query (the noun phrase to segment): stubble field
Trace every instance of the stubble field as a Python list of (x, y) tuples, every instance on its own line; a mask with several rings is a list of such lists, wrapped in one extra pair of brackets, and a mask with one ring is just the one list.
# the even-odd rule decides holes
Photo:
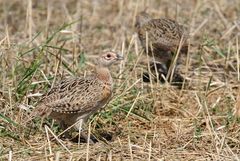
[[(236, 116), (240, 116), (240, 91), (239, 87), (240, 75), (239, 37), (240, 29), (240, 0), (175, 0), (171, 1), (165, 0), (78, 0), (23, 1), (13, 0), (0, 0), (0, 156), (0, 160), (110, 160), (240, 160), (240, 123)], [(66, 77), (92, 74), (94, 59), (97, 55), (108, 49), (112, 49), (123, 52), (124, 60), (120, 65), (113, 66), (111, 70), (114, 82), (114, 90), (113, 97), (104, 110), (93, 116), (85, 128), (86, 131), (90, 131), (98, 140), (96, 144), (80, 143), (56, 138), (61, 132), (58, 126), (50, 119), (45, 119), (42, 128), (40, 119), (35, 119), (33, 123), (25, 125), (24, 123), (30, 112), (37, 104), (43, 93), (50, 89), (53, 84)], [(168, 83), (157, 83), (153, 81), (145, 84), (142, 80), (142, 74), (148, 70), (147, 57), (143, 52), (134, 28), (136, 14), (144, 9), (155, 18), (167, 17), (176, 20), (188, 28), (191, 36), (188, 54), (181, 57), (181, 73), (185, 80), (182, 87), (173, 86)]]

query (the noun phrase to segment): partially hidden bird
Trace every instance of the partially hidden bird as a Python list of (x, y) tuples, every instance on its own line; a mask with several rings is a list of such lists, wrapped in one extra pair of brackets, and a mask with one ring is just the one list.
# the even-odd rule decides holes
[[(136, 17), (135, 28), (142, 46), (144, 48), (145, 52), (149, 54), (149, 56), (154, 56), (154, 60), (150, 61), (151, 70), (154, 71), (153, 74), (154, 74), (156, 69), (160, 77), (162, 73), (166, 77), (169, 70), (170, 66), (173, 61), (174, 55), (177, 51), (180, 46), (180, 53), (188, 53), (188, 41), (189, 35), (186, 28), (175, 21), (167, 18), (155, 19), (151, 18), (151, 16), (144, 11), (141, 11)], [(172, 81), (177, 81), (181, 82), (183, 79), (181, 75), (176, 70)], [(176, 65), (180, 64), (176, 60)]]

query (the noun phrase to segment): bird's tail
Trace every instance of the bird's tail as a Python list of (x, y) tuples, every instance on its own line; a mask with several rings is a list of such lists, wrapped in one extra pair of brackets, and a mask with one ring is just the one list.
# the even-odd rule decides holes
[(39, 105), (35, 108), (33, 110), (27, 118), (25, 122), (24, 121), (24, 125), (26, 125), (30, 123), (30, 121), (31, 121), (37, 117), (39, 117), (43, 118), (48, 115), (50, 114), (50, 110), (48, 110), (48, 108), (44, 105), (41, 104)]

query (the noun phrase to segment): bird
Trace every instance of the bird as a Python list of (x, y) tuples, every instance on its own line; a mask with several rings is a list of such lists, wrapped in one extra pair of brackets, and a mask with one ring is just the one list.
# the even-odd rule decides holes
[[(36, 107), (30, 115), (30, 119), (38, 116), (44, 118), (49, 117), (55, 120), (59, 123), (61, 128), (64, 130), (74, 124), (74, 129), (79, 130), (81, 120), (83, 124), (87, 121), (89, 117), (105, 106), (111, 98), (113, 89), (113, 83), (109, 68), (113, 63), (123, 60), (123, 56), (115, 52), (107, 51), (99, 56), (95, 68), (95, 73), (89, 76), (83, 77), (71, 77), (63, 80), (56, 84), (50, 91), (45, 94)], [(84, 139), (87, 140), (86, 135), (83, 135)], [(67, 133), (65, 133), (67, 137), (71, 136)]]
[[(141, 44), (144, 49), (145, 53), (149, 53), (150, 57), (153, 54), (154, 60), (150, 62), (151, 70), (155, 71), (155, 67), (160, 76), (162, 74), (166, 77), (169, 69), (174, 57), (174, 53), (176, 53), (181, 41), (181, 45), (180, 53), (188, 53), (188, 41), (189, 35), (186, 28), (175, 21), (170, 19), (165, 18), (157, 19), (153, 19), (149, 14), (142, 10), (136, 17), (135, 29)], [(177, 72), (172, 79), (178, 81), (182, 81), (183, 78)], [(148, 78), (147, 74), (145, 78)], [(177, 61), (176, 66), (179, 62)]]

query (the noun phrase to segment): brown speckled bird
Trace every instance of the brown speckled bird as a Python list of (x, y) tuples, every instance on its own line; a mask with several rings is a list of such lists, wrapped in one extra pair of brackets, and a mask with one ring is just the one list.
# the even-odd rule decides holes
[[(123, 59), (123, 57), (116, 53), (112, 52), (107, 52), (100, 56), (97, 62), (95, 73), (93, 76), (85, 77), (76, 77), (70, 78), (63, 80), (50, 90), (43, 98), (34, 110), (31, 115), (32, 116), (49, 117), (56, 120), (60, 123), (61, 128), (65, 129), (70, 126), (81, 120), (83, 123), (86, 122), (89, 117), (103, 107), (109, 100), (112, 94), (112, 89), (113, 87), (112, 78), (108, 67), (119, 60)], [(77, 124), (73, 127), (78, 130), (79, 124)]]
[[(154, 55), (155, 59), (155, 61), (159, 74), (163, 74), (166, 76), (168, 72), (168, 70), (172, 61), (174, 53), (176, 53), (181, 40), (182, 38), (182, 43), (180, 52), (183, 53), (187, 53), (188, 51), (188, 45), (187, 41), (188, 37), (188, 34), (186, 30), (183, 26), (178, 24), (176, 21), (169, 19), (161, 18), (163, 19), (153, 19), (145, 12), (141, 12), (137, 15), (136, 19), (136, 23), (135, 26), (141, 43), (146, 53), (147, 51), (147, 45), (148, 47), (148, 51), (150, 56), (151, 54), (151, 50)], [(152, 61), (152, 66), (154, 69), (154, 65)], [(149, 41), (146, 43), (147, 39)], [(180, 75), (176, 77), (181, 77)]]

